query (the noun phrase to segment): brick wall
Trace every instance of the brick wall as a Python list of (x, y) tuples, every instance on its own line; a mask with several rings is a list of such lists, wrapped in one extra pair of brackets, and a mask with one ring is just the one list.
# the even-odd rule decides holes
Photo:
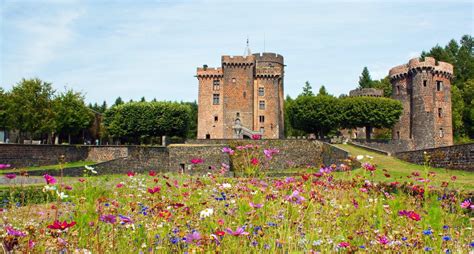
[(474, 171), (474, 143), (466, 144), (443, 147), (428, 149), (402, 152), (396, 153), (396, 157), (402, 160), (413, 163), (422, 165), (425, 162), (424, 157), (424, 152), (431, 156), (431, 166), (436, 167), (444, 168), (457, 169), (469, 171)]

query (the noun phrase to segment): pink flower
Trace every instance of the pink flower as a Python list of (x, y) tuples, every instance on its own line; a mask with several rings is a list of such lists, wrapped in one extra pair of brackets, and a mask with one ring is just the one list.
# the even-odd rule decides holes
[(232, 155), (236, 152), (234, 150), (228, 147), (224, 147), (223, 149), (222, 147), (222, 152), (225, 153), (229, 153), (227, 154)]
[(124, 187), (123, 186), (123, 184), (121, 183), (119, 183), (115, 186), (118, 188)]
[(148, 192), (151, 194), (153, 194), (157, 192), (160, 192), (161, 188), (159, 187), (155, 187), (153, 188), (148, 188)]
[(234, 231), (233, 231), (229, 228), (226, 229), (227, 233), (228, 233), (234, 236), (249, 235), (249, 233), (244, 231), (246, 230), (242, 227), (240, 227), (238, 228)]
[(63, 187), (67, 190), (72, 190), (73, 189), (72, 186), (68, 185), (66, 185)]
[(190, 162), (195, 165), (203, 163), (203, 160), (199, 158), (194, 158), (193, 160), (192, 158)]
[(343, 248), (345, 248), (350, 247), (350, 243), (346, 242), (342, 242), (338, 244), (338, 247)]
[(264, 152), (265, 156), (267, 159), (271, 159), (274, 154), (278, 154), (279, 152), (279, 150), (277, 149), (265, 149)]
[(192, 243), (196, 241), (199, 241), (202, 237), (200, 233), (196, 231), (190, 234), (186, 235), (186, 242), (188, 243)]
[(156, 174), (156, 171), (152, 170), (149, 171), (149, 176), (153, 176), (152, 177), (156, 176), (157, 172)]
[(403, 210), (399, 211), (399, 215), (402, 216), (404, 216), (413, 220), (417, 221), (421, 220), (421, 216), (415, 212), (414, 211), (410, 211)]
[(127, 176), (130, 177), (134, 177), (135, 176), (135, 172), (131, 171), (129, 171), (128, 173), (127, 171)]
[(376, 170), (376, 169), (375, 165), (368, 163), (363, 163), (362, 167), (368, 171), (371, 171), (372, 172)]
[(263, 207), (263, 204), (256, 204), (252, 202), (250, 202), (249, 205), (253, 208), (258, 209)]
[(257, 158), (252, 158), (251, 160), (251, 164), (255, 166), (258, 165), (259, 161)]
[(252, 135), (251, 139), (252, 137), (252, 140), (260, 140), (262, 137), (263, 136), (259, 134), (256, 134)]
[(465, 200), (465, 201), (461, 203), (461, 208), (466, 209), (474, 209), (474, 204), (471, 204), (469, 200)]
[(379, 243), (384, 245), (389, 243), (389, 241), (387, 237), (385, 236), (379, 236), (379, 237), (378, 239)]
[(16, 178), (16, 174), (12, 173), (8, 174), (6, 174), (5, 177), (6, 178), (11, 180)]
[(0, 169), (6, 169), (10, 167), (12, 165), (8, 164), (0, 164)]
[(57, 181), (54, 177), (48, 174), (46, 174), (43, 176), (45, 180), (48, 185), (51, 184), (55, 184)]

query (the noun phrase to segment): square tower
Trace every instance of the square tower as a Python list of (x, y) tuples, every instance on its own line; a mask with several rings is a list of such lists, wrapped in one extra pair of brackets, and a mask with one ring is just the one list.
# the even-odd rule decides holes
[(264, 53), (244, 56), (221, 56), (221, 68), (210, 68), (206, 66), (197, 69), (197, 76), (199, 83), (198, 112), (198, 139), (235, 139), (252, 138), (252, 136), (257, 135), (265, 139), (279, 139), (284, 138), (284, 98), (283, 83), (284, 65), (282, 56), (274, 53)]

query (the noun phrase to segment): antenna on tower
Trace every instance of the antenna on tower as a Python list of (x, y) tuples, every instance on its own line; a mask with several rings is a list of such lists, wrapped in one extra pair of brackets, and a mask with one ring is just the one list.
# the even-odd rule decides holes
[(251, 55), (251, 51), (249, 45), (249, 39), (247, 35), (246, 47), (244, 52), (244, 56), (248, 56)]

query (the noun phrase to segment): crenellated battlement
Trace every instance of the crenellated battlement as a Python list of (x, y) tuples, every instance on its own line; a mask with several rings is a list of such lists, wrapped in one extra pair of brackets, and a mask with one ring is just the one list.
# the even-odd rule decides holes
[(349, 93), (349, 96), (352, 97), (368, 96), (371, 97), (383, 97), (383, 91), (382, 89), (370, 88), (358, 88), (353, 90), (352, 89)]
[(222, 65), (225, 66), (225, 65), (232, 66), (251, 66), (255, 64), (255, 58), (253, 55), (245, 56), (233, 56), (225, 55), (221, 57)]
[(257, 67), (256, 70), (256, 74), (255, 72), (256, 77), (263, 77), (267, 78), (272, 77), (278, 77), (282, 76), (282, 69), (278, 67), (271, 68), (267, 67)]
[(216, 68), (202, 67), (198, 67), (197, 70), (197, 77), (222, 77), (223, 75), (222, 68)]
[(280, 55), (275, 53), (265, 52), (263, 53), (258, 53), (252, 54), (255, 56), (257, 64), (258, 65), (263, 63), (265, 65), (264, 63), (266, 62), (273, 63), (277, 63), (282, 65), (284, 64), (284, 60), (283, 56)]
[(411, 73), (425, 70), (430, 71), (437, 74), (441, 74), (450, 77), (453, 75), (453, 67), (450, 63), (442, 62), (441, 61), (437, 62), (433, 57), (425, 57), (423, 61), (421, 58), (414, 58), (409, 60), (408, 64), (400, 65), (393, 68), (389, 70), (389, 75), (391, 79), (395, 79), (403, 77)]

